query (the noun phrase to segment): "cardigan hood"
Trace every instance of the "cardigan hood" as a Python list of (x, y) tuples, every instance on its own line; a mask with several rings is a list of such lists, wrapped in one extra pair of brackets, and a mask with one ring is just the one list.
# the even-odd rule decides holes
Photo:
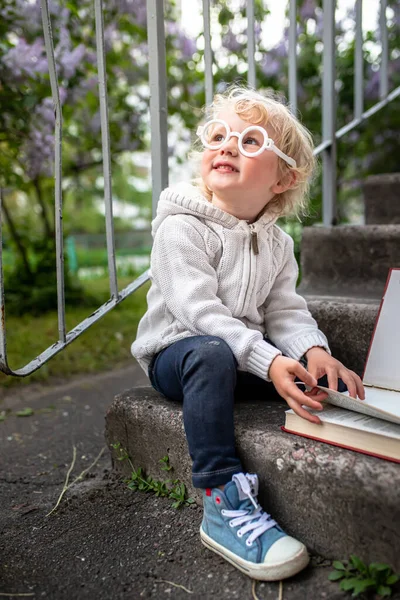
[[(187, 183), (181, 183), (173, 187), (166, 189), (161, 193), (157, 209), (157, 214), (152, 223), (152, 232), (153, 238), (166, 217), (173, 215), (182, 214), (190, 215), (216, 223), (228, 229), (233, 229), (243, 224), (247, 224), (247, 221), (241, 220), (234, 216), (213, 205), (204, 197), (199, 189)], [(278, 217), (275, 215), (271, 215), (266, 212), (254, 223), (254, 227), (266, 229), (275, 224)]]

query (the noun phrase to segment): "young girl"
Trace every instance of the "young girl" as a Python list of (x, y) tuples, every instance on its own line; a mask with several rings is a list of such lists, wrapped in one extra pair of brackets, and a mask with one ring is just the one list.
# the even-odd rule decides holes
[[(263, 580), (278, 580), (295, 574), (309, 563), (306, 546), (285, 533), (275, 520), (261, 508), (257, 501), (258, 475), (245, 473), (235, 450), (233, 411), (235, 398), (241, 395), (271, 397), (277, 392), (297, 414), (314, 423), (321, 421), (302, 406), (322, 410), (321, 400), (327, 397), (316, 388), (318, 378), (326, 375), (329, 387), (335, 390), (342, 379), (352, 396), (364, 397), (361, 379), (331, 356), (327, 340), (308, 311), (305, 300), (295, 292), (298, 270), (293, 251), (293, 241), (276, 223), (277, 217), (298, 212), (303, 207), (314, 165), (312, 141), (308, 132), (281, 102), (271, 94), (265, 95), (244, 88), (231, 88), (226, 94), (215, 96), (208, 119), (197, 132), (204, 147), (201, 157), (201, 178), (196, 185), (181, 184), (162, 192), (152, 230), (154, 239), (151, 261), (151, 287), (147, 297), (148, 309), (140, 323), (132, 352), (149, 376), (153, 387), (167, 398), (183, 401), (184, 425), (193, 466), (193, 486), (203, 488), (204, 515), (200, 531), (202, 542), (249, 576)], [(314, 389), (305, 393), (295, 383), (295, 377)], [(307, 360), (307, 371), (299, 362)]]

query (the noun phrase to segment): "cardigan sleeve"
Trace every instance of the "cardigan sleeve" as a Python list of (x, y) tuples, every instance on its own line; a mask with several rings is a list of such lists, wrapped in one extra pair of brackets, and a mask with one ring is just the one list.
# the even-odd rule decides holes
[(152, 278), (160, 290), (169, 313), (194, 335), (211, 335), (219, 337), (229, 345), (241, 370), (248, 371), (268, 381), (268, 371), (273, 359), (282, 352), (265, 341), (261, 332), (247, 328), (240, 320), (236, 319), (217, 295), (218, 287), (217, 274), (211, 263), (211, 259), (208, 253), (204, 236), (185, 218), (175, 215), (166, 217), (157, 230), (154, 240), (151, 263)]
[(312, 347), (317, 346), (323, 347), (330, 354), (327, 338), (319, 329), (317, 324), (308, 309), (305, 299), (296, 292), (296, 284), (298, 276), (298, 266), (294, 254), (292, 237), (285, 235), (285, 244), (283, 265), (275, 280), (271, 290), (264, 304), (265, 318), (265, 325), (268, 337), (282, 350), (283, 354), (298, 360)]

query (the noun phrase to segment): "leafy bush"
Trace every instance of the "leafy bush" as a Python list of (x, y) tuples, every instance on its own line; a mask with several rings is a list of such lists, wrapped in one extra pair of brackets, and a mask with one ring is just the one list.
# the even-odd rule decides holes
[[(53, 240), (43, 240), (32, 242), (29, 255), (29, 267), (19, 258), (12, 267), (5, 270), (5, 289), (7, 313), (18, 315), (29, 313), (35, 316), (57, 308), (57, 283), (55, 255), (55, 244)], [(68, 271), (67, 261), (65, 258), (65, 277), (64, 286), (66, 303), (73, 305), (90, 304), (90, 299), (81, 286), (71, 280)]]

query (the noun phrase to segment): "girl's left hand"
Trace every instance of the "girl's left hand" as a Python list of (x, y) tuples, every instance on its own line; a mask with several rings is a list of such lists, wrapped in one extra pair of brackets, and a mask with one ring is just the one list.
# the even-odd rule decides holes
[[(308, 366), (308, 372), (318, 380), (318, 379), (327, 374), (329, 388), (336, 391), (338, 386), (338, 377), (346, 384), (350, 396), (354, 398), (358, 396), (361, 400), (365, 400), (365, 391), (360, 377), (354, 372), (348, 369), (339, 361), (331, 356), (321, 347), (312, 347), (306, 354)], [(322, 392), (317, 387), (307, 393), (312, 396)]]

